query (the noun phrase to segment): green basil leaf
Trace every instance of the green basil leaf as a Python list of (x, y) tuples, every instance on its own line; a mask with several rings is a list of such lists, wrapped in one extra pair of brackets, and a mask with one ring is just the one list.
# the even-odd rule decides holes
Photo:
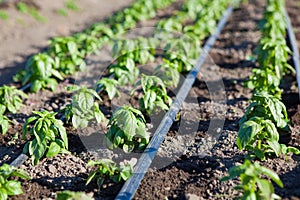
[(48, 150), (46, 154), (46, 157), (49, 157), (47, 158), (55, 156), (60, 153), (61, 147), (55, 142), (51, 142), (51, 143)]
[(6, 193), (9, 195), (18, 195), (23, 193), (21, 186), (21, 183), (17, 181), (9, 180), (11, 181), (7, 181), (4, 186), (5, 190), (6, 188)]

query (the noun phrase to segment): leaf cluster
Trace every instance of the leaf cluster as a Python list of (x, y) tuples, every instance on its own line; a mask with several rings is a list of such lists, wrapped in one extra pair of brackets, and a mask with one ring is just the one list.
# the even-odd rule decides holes
[(55, 90), (58, 83), (57, 84), (57, 79), (62, 80), (63, 80), (63, 76), (61, 74), (57, 69), (58, 65), (57, 64), (52, 57), (45, 53), (39, 53), (29, 58), (26, 63), (25, 70), (25, 74), (23, 78), (22, 79), (22, 84), (24, 85), (28, 83), (31, 83), (30, 90), (32, 92), (36, 92), (44, 88), (49, 88), (53, 91)]
[(120, 93), (118, 89), (117, 90), (117, 86), (119, 86), (119, 82), (113, 79), (107, 78), (102, 78), (96, 83), (100, 86), (98, 88), (104, 89), (101, 91), (105, 91), (107, 94), (110, 100), (111, 100), (116, 96), (120, 96)]
[(119, 83), (120, 85), (124, 85), (129, 84), (127, 83), (133, 84), (138, 77), (139, 73), (139, 70), (135, 65), (134, 59), (128, 58), (123, 57), (119, 59), (118, 60), (117, 64), (110, 65), (109, 72), (115, 75), (115, 77)]
[(136, 90), (141, 87), (143, 92), (143, 94), (142, 98), (140, 98), (139, 102), (139, 106), (141, 110), (145, 111), (149, 114), (159, 107), (164, 110), (168, 110), (172, 102), (172, 99), (167, 95), (167, 91), (166, 87), (164, 83), (159, 77), (155, 76), (149, 76), (144, 74), (143, 73), (140, 81), (139, 81), (135, 84), (136, 88), (130, 93), (132, 93)]
[(5, 86), (0, 87), (0, 114), (3, 114), (8, 111), (15, 114), (20, 108), (23, 104), (22, 101), (23, 99), (28, 97), (25, 93), (20, 90), (19, 90), (14, 86), (7, 86), (3, 85)]
[[(97, 53), (97, 50), (102, 47), (103, 44), (126, 30), (126, 29), (135, 27), (137, 21), (148, 19), (156, 15), (157, 10), (169, 5), (175, 0), (165, 0), (161, 1), (154, 0), (150, 1), (146, 0), (138, 0), (129, 7), (116, 13), (103, 23), (96, 23), (82, 33), (77, 33), (72, 36), (54, 38), (50, 41), (50, 45), (48, 51), (34, 55), (27, 62), (25, 68), (25, 75), (21, 75), (24, 73), (19, 73), (18, 80), (22, 80), (23, 85), (30, 83), (31, 85), (30, 92), (36, 92), (41, 89), (48, 88), (55, 90), (55, 86), (57, 85), (57, 80), (62, 80), (65, 75), (71, 75), (80, 70), (84, 69), (86, 64), (84, 58), (91, 53)], [(123, 64), (127, 62), (127, 61), (123, 59), (122, 67), (127, 66)], [(142, 55), (147, 54), (147, 51), (142, 51)], [(136, 74), (137, 70), (133, 72)]]
[(253, 154), (260, 159), (263, 160), (265, 159), (267, 155), (275, 154), (277, 156), (291, 152), (298, 154), (300, 153), (298, 149), (281, 144), (279, 142), (280, 133), (283, 132), (289, 131), (288, 123), (289, 123), (286, 109), (283, 103), (276, 97), (269, 95), (265, 92), (263, 92), (254, 95), (252, 103), (248, 107), (245, 114), (242, 118), (239, 123), (240, 127), (238, 134), (237, 143), (239, 149), (245, 149)]
[[(192, 15), (196, 17), (193, 25), (188, 25), (183, 28), (183, 32), (188, 35), (191, 36), (196, 36), (201, 40), (202, 40), (210, 34), (212, 34), (215, 30), (217, 22), (223, 14), (224, 11), (231, 2), (227, 1), (229, 0), (213, 1), (201, 1), (199, 0), (195, 3), (199, 3), (199, 5), (190, 10), (190, 15)], [(192, 7), (192, 5), (188, 5), (190, 6), (186, 8), (188, 8)], [(200, 4), (201, 6), (202, 4), (202, 10), (201, 8)]]
[(299, 154), (299, 150), (293, 147), (288, 147), (283, 144), (279, 144), (279, 138), (282, 132), (286, 132), (290, 131), (288, 125), (289, 122), (286, 109), (284, 105), (280, 100), (281, 98), (280, 81), (287, 72), (294, 71), (287, 61), (288, 57), (291, 53), (285, 41), (285, 28), (284, 1), (280, 0), (279, 1), (269, 0), (264, 14), (265, 18), (261, 23), (261, 30), (263, 34), (260, 44), (256, 51), (259, 65), (259, 69), (253, 69), (253, 75), (247, 83), (248, 87), (254, 89), (253, 101), (248, 107), (245, 114), (239, 122), (240, 126), (237, 141), (238, 148), (248, 150), (261, 160), (265, 159), (266, 155), (274, 154), (277, 156), (291, 152)]
[(153, 62), (155, 58), (155, 49), (159, 44), (159, 43), (158, 39), (154, 38), (149, 38), (137, 37), (139, 38), (128, 40), (116, 40), (112, 49), (112, 54), (114, 58), (117, 58), (117, 61), (120, 62), (129, 58), (133, 60), (135, 62), (141, 64), (146, 64), (148, 61)]
[(10, 122), (9, 118), (2, 114), (0, 114), (0, 125), (1, 131), (3, 135), (6, 134), (9, 128), (9, 124)]
[(158, 77), (164, 82), (165, 86), (168, 86), (176, 88), (178, 86), (180, 79), (180, 74), (178, 70), (177, 65), (168, 61), (169, 60), (164, 60), (164, 63), (156, 67), (153, 74)]
[(16, 180), (9, 180), (13, 177), (18, 177), (24, 179), (30, 179), (30, 177), (27, 172), (21, 169), (18, 169), (14, 167), (7, 164), (2, 164), (4, 165), (0, 166), (0, 200), (4, 200), (8, 199), (9, 196), (13, 196), (22, 194), (23, 193), (21, 185), (21, 182)]
[(105, 117), (101, 110), (100, 110), (98, 102), (96, 100), (101, 100), (100, 96), (98, 95), (96, 91), (92, 89), (88, 89), (88, 88), (84, 86), (80, 87), (80, 86), (73, 85), (68, 87), (67, 90), (75, 92), (75, 94), (73, 95), (71, 104), (67, 105), (65, 111), (65, 115), (67, 123), (70, 119), (71, 119), (73, 127), (77, 129), (79, 127), (84, 128), (88, 126), (88, 123), (92, 120), (96, 120), (98, 124), (99, 123), (105, 120)]
[(10, 121), (4, 114), (8, 112), (15, 113), (18, 111), (23, 104), (22, 99), (27, 98), (27, 96), (25, 93), (13, 86), (9, 86), (3, 85), (5, 86), (0, 87), (0, 126), (2, 134), (6, 134), (8, 130)]
[(125, 8), (123, 11), (119, 12), (108, 20), (108, 22), (113, 25), (112, 26), (111, 28), (116, 32), (120, 32), (125, 30), (128, 29), (134, 28), (136, 25), (137, 21), (147, 20), (156, 16), (156, 11), (161, 8), (169, 6), (175, 0), (159, 0), (161, 1), (156, 0), (152, 1), (146, 0), (138, 0), (140, 1), (136, 1), (133, 5), (128, 8)]
[[(242, 165), (234, 166), (229, 169), (229, 176), (222, 177), (221, 181), (225, 181), (239, 177), (241, 183), (234, 188), (237, 190), (241, 190), (243, 195), (239, 198), (245, 199), (259, 200), (257, 199), (266, 200), (282, 199), (277, 195), (275, 194), (273, 185), (269, 180), (269, 178), (279, 186), (283, 188), (283, 184), (277, 174), (271, 170), (262, 166), (257, 163), (253, 163), (246, 159)], [(263, 177), (269, 177), (268, 178)]]
[(201, 50), (200, 46), (200, 42), (198, 39), (194, 39), (190, 37), (181, 37), (179, 38), (171, 39), (171, 41), (167, 43), (164, 49), (164, 62), (168, 63), (169, 62), (177, 66), (177, 71), (180, 73), (185, 73), (190, 71), (194, 66)]
[(145, 120), (142, 113), (140, 111), (129, 106), (122, 106), (115, 110), (110, 120), (108, 125), (109, 129), (106, 135), (106, 142), (109, 148), (111, 149), (119, 147), (122, 147), (125, 152), (130, 152), (136, 147), (139, 149), (144, 149), (147, 144), (148, 144), (150, 137), (149, 133), (146, 132)]
[(71, 75), (78, 71), (81, 71), (85, 69), (86, 64), (84, 60), (85, 55), (84, 54), (84, 53), (80, 51), (79, 46), (78, 38), (74, 36), (75, 37), (57, 37), (50, 40), (49, 55), (55, 59), (56, 65), (56, 66), (60, 66), (57, 69), (61, 74), (66, 75)]
[(264, 13), (264, 19), (260, 22), (260, 26), (263, 36), (256, 50), (257, 58), (259, 65), (259, 69), (253, 69), (253, 75), (249, 78), (251, 79), (247, 82), (247, 86), (252, 89), (256, 92), (266, 91), (270, 94), (274, 95), (280, 98), (281, 96), (281, 91), (279, 88), (280, 81), (285, 74), (292, 73), (296, 73), (292, 66), (288, 64), (288, 58), (292, 53), (287, 44), (285, 38), (286, 31), (286, 27), (284, 6), (284, 1), (282, 0), (277, 1), (269, 0), (266, 9)]
[[(66, 130), (63, 125), (62, 121), (55, 118), (55, 116), (57, 113), (45, 111), (37, 112), (39, 111), (33, 111), (34, 116), (28, 118), (23, 128), (22, 132), (24, 139), (29, 129), (30, 134), (34, 139), (26, 143), (23, 150), (24, 153), (28, 153), (31, 157), (33, 165), (36, 165), (41, 158), (45, 155), (47, 157), (51, 157), (56, 155), (60, 153), (70, 153), (67, 151), (68, 147), (68, 140)], [(29, 126), (33, 123), (33, 128)]]
[(133, 158), (129, 161), (125, 160), (122, 163), (121, 161), (118, 167), (115, 162), (109, 159), (103, 159), (96, 161), (89, 161), (87, 165), (89, 167), (95, 167), (97, 168), (90, 173), (88, 178), (86, 184), (89, 184), (92, 180), (96, 180), (97, 183), (99, 187), (100, 188), (103, 184), (105, 180), (111, 180), (116, 183), (117, 183), (123, 180), (125, 181), (131, 177), (133, 172), (133, 167), (135, 166), (137, 159)]
[(65, 191), (59, 192), (58, 191), (56, 200), (94, 200), (94, 198), (92, 198), (92, 197), (88, 195), (83, 192), (77, 192), (66, 190)]

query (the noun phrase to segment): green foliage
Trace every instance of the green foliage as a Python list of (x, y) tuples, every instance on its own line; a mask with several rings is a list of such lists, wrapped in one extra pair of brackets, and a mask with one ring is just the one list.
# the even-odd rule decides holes
[(275, 154), (277, 157), (281, 154), (286, 154), (290, 152), (297, 154), (299, 154), (300, 152), (297, 148), (292, 147), (288, 147), (285, 145), (279, 143), (279, 134), (274, 123), (270, 120), (266, 120), (262, 118), (258, 117), (253, 117), (241, 125), (238, 133), (237, 144), (240, 150), (244, 148), (248, 151), (252, 153), (261, 160), (265, 160), (265, 155)]
[(106, 78), (102, 78), (96, 83), (100, 86), (99, 87), (101, 86), (108, 95), (109, 99), (112, 100), (116, 95), (119, 96), (120, 96), (120, 92), (118, 91), (117, 86), (119, 85), (118, 81), (114, 80), (115, 79)]
[(65, 9), (61, 8), (56, 10), (57, 14), (58, 14), (62, 16), (67, 17), (68, 15), (67, 11)]
[(122, 11), (117, 13), (108, 20), (108, 24), (112, 24), (112, 28), (114, 32), (118, 32), (123, 31), (119, 29), (130, 29), (135, 27), (136, 26), (136, 22), (139, 21), (146, 20), (155, 17), (156, 13), (156, 10), (166, 7), (171, 4), (174, 0), (153, 1), (145, 0), (139, 0), (134, 3), (128, 8), (126, 8)]
[(125, 152), (131, 152), (136, 146), (140, 149), (144, 149), (147, 144), (148, 144), (150, 137), (149, 133), (146, 132), (145, 119), (140, 111), (129, 106), (122, 106), (115, 110), (109, 122), (108, 127), (109, 125), (109, 130), (106, 135), (106, 142), (109, 148), (112, 149), (121, 146)]
[(178, 85), (180, 80), (180, 73), (179, 73), (176, 65), (166, 60), (165, 59), (165, 63), (161, 65), (158, 65), (154, 71), (154, 75), (158, 77), (163, 81), (166, 86), (174, 87), (175, 89)]
[(289, 131), (288, 122), (289, 124), (289, 122), (286, 109), (284, 104), (276, 97), (272, 96), (265, 92), (260, 92), (262, 93), (255, 93), (253, 96), (253, 102), (247, 107), (245, 115), (242, 118), (239, 123), (240, 125), (242, 124), (251, 118), (255, 116), (258, 117), (262, 117), (260, 118), (271, 120), (276, 126), (278, 128), (285, 131)]
[(29, 7), (28, 13), (36, 20), (42, 22), (47, 22), (47, 20), (44, 16), (40, 15), (40, 14), (37, 9), (33, 7)]
[(136, 89), (132, 91), (132, 93), (141, 86), (144, 96), (139, 100), (140, 108), (140, 109), (145, 111), (149, 114), (154, 111), (157, 107), (159, 107), (164, 110), (168, 110), (172, 102), (172, 100), (167, 94), (167, 90), (164, 83), (159, 77), (155, 76), (149, 76), (142, 74), (142, 76), (141, 80), (136, 83)]
[(279, 131), (289, 131), (288, 122), (288, 118), (286, 109), (283, 103), (277, 98), (264, 92), (260, 93), (254, 94), (253, 101), (248, 107), (245, 114), (242, 118), (239, 123), (240, 127), (238, 134), (237, 143), (239, 149), (245, 149), (260, 159), (264, 161), (266, 155), (273, 154), (277, 156), (291, 152), (298, 154), (300, 153), (299, 150), (293, 147), (287, 147), (283, 144), (279, 144)]
[(27, 98), (27, 95), (20, 90), (13, 86), (7, 86), (3, 85), (5, 86), (0, 87), (0, 126), (2, 134), (6, 134), (9, 128), (9, 124), (11, 121), (5, 116), (4, 115), (6, 112), (17, 113), (22, 105), (23, 105), (22, 100), (23, 98)]
[(8, 13), (2, 10), (0, 10), (0, 19), (5, 20), (9, 19), (9, 15), (7, 14)]
[(13, 81), (16, 82), (21, 82), (26, 73), (27, 72), (23, 69), (19, 70), (18, 71), (13, 77)]
[(196, 38), (185, 37), (182, 37), (174, 39), (167, 43), (164, 49), (165, 53), (164, 54), (164, 58), (174, 65), (178, 66), (177, 67), (178, 72), (182, 73), (187, 72), (188, 72), (194, 67), (193, 64), (195, 64), (201, 50), (199, 46), (200, 46), (200, 41)]
[(295, 73), (295, 71), (292, 66), (289, 65), (287, 61), (288, 61), (288, 55), (292, 53), (288, 46), (287, 45), (285, 40), (283, 40), (284, 36), (281, 37), (283, 38), (274, 38), (267, 36), (262, 39), (261, 38), (260, 44), (256, 50), (258, 55), (257, 61), (263, 69), (271, 69), (276, 72), (276, 75), (280, 78), (285, 74), (289, 72), (291, 72)]
[(92, 197), (88, 195), (83, 192), (77, 192), (66, 190), (65, 191), (59, 192), (58, 191), (56, 200), (94, 200), (94, 198), (92, 198)]
[(73, 127), (76, 128), (80, 127), (84, 128), (88, 126), (89, 121), (94, 120), (95, 120), (99, 123), (105, 120), (105, 116), (104, 115), (101, 111), (99, 107), (99, 104), (94, 100), (101, 100), (101, 99), (95, 90), (86, 88), (85, 86), (79, 87), (81, 86), (79, 86), (74, 85), (67, 88), (70, 92), (71, 91), (75, 92), (72, 99), (72, 103), (68, 105), (67, 106), (65, 110), (65, 114), (67, 122), (71, 119)]
[[(47, 52), (42, 54), (43, 56), (39, 54), (35, 55), (27, 61), (27, 64), (25, 77), (22, 75), (14, 78), (20, 80), (21, 76), (23, 84), (31, 83), (31, 91), (35, 92), (43, 88), (50, 88), (54, 90), (57, 83), (57, 79), (61, 79), (65, 75), (71, 75), (80, 70), (84, 69), (86, 65), (84, 59), (86, 56), (92, 53), (97, 53), (98, 49), (103, 46), (103, 43), (108, 41), (113, 38), (122, 33), (128, 28), (132, 28), (136, 25), (137, 21), (148, 19), (156, 15), (156, 11), (171, 4), (175, 0), (165, 0), (161, 1), (151, 0), (138, 0), (131, 5), (130, 7), (120, 11), (110, 17), (106, 22), (94, 24), (88, 29), (81, 33), (77, 33), (73, 36), (53, 38), (50, 42), (50, 46)], [(125, 58), (116, 66), (111, 69), (111, 72), (116, 74), (121, 83), (125, 84), (128, 82), (134, 83), (138, 75), (138, 70), (135, 66), (133, 60)], [(151, 59), (151, 56), (147, 50), (139, 51), (141, 61)], [(35, 14), (25, 3), (19, 4), (19, 9), (25, 12), (30, 12), (38, 17), (37, 12)], [(66, 1), (66, 6), (72, 10), (79, 8), (75, 5), (73, 0)], [(144, 39), (139, 39), (139, 43), (146, 44), (150, 40)], [(45, 66), (48, 70), (44, 70)]]
[(205, 8), (205, 4), (209, 3), (208, 2), (207, 0), (188, 0), (190, 1), (186, 1), (183, 5), (183, 10), (182, 10), (185, 14), (186, 12), (187, 17), (191, 19), (195, 20), (197, 16), (200, 12), (201, 11)]
[(7, 86), (3, 85), (5, 86), (0, 87), (0, 114), (4, 114), (7, 110), (8, 111), (12, 113), (16, 113), (20, 108), (23, 105), (22, 100), (23, 98), (27, 98), (27, 95), (23, 92), (20, 90), (19, 90), (14, 86)]
[(74, 0), (67, 0), (65, 3), (66, 8), (68, 8), (70, 10), (74, 11), (78, 11), (79, 9), (79, 8), (76, 4)]
[(89, 161), (87, 165), (88, 167), (92, 167), (96, 166), (96, 169), (91, 172), (87, 180), (87, 184), (89, 184), (92, 180), (96, 180), (97, 183), (100, 189), (105, 180), (111, 180), (117, 183), (123, 180), (125, 181), (131, 177), (133, 172), (133, 168), (136, 163), (137, 159), (133, 158), (129, 161), (125, 160), (119, 164), (119, 168), (118, 165), (117, 167), (115, 162), (109, 159), (103, 159), (96, 161)]
[(174, 18), (170, 18), (163, 20), (159, 21), (156, 28), (159, 30), (161, 29), (162, 30), (167, 31), (178, 32), (182, 32), (183, 26), (182, 24), (184, 20), (182, 18), (178, 19)]
[(18, 10), (23, 13), (28, 13), (28, 8), (26, 4), (22, 2), (20, 2), (16, 4)]
[(10, 121), (7, 117), (2, 114), (0, 114), (0, 125), (1, 131), (3, 135), (6, 134), (9, 128), (9, 125)]
[(282, 199), (274, 193), (274, 188), (271, 182), (267, 179), (261, 176), (265, 176), (269, 178), (279, 186), (282, 187), (284, 186), (279, 177), (276, 173), (269, 169), (259, 165), (258, 163), (252, 163), (248, 160), (245, 160), (243, 164), (238, 166), (235, 166), (229, 169), (229, 176), (222, 177), (221, 181), (225, 181), (239, 177), (241, 183), (234, 188), (237, 190), (241, 190), (244, 195), (240, 199), (263, 200), (267, 200)]
[(60, 66), (56, 69), (63, 74), (67, 75), (69, 74), (73, 74), (78, 71), (81, 70), (81, 71), (85, 69), (86, 64), (84, 60), (85, 55), (81, 52), (80, 51), (78, 42), (77, 42), (75, 37), (56, 37), (50, 41), (50, 47), (49, 51), (51, 55), (55, 58), (56, 66)]
[(289, 122), (286, 109), (284, 105), (280, 100), (281, 96), (281, 91), (279, 87), (280, 81), (285, 74), (296, 71), (287, 63), (291, 51), (286, 43), (285, 36), (286, 27), (284, 5), (284, 0), (269, 0), (264, 15), (264, 20), (260, 23), (263, 36), (256, 51), (259, 65), (259, 69), (253, 69), (253, 75), (247, 83), (248, 88), (254, 89), (253, 101), (248, 107), (245, 114), (239, 122), (240, 126), (237, 140), (237, 144), (240, 149), (244, 148), (252, 153), (260, 159), (264, 160), (266, 155), (273, 154), (277, 156), (291, 152), (296, 154), (300, 153), (299, 149), (292, 147), (288, 147), (283, 144), (279, 144), (280, 133), (290, 131), (288, 125)]
[[(181, 11), (176, 12), (174, 17), (162, 20), (157, 24), (157, 29), (162, 30), (164, 29), (168, 31), (179, 32), (183, 32), (187, 35), (194, 37), (195, 36), (200, 39), (204, 39), (207, 35), (212, 33), (215, 29), (217, 21), (221, 16), (228, 5), (229, 1), (225, 0), (219, 1), (195, 0), (189, 0), (184, 3)], [(193, 21), (192, 25), (181, 26), (188, 21)], [(200, 46), (199, 44), (196, 45)]]
[(37, 9), (31, 6), (27, 6), (25, 3), (21, 2), (20, 2), (16, 4), (17, 9), (21, 12), (25, 14), (29, 13), (34, 19), (38, 21), (45, 22), (47, 21), (45, 17), (41, 16), (37, 10)]
[(282, 38), (285, 34), (285, 32), (286, 26), (284, 9), (285, 7), (285, 1), (283, 0), (268, 0), (268, 3), (265, 11), (263, 20), (260, 23), (260, 28), (263, 34), (264, 35), (268, 35), (272, 38), (277, 38), (275, 37)]
[[(202, 1), (201, 3), (198, 1), (200, 5), (196, 5), (195, 4), (194, 9), (201, 9), (201, 11), (196, 12), (192, 15), (196, 15), (195, 23), (192, 25), (188, 25), (184, 27), (183, 32), (188, 35), (193, 36), (197, 35), (196, 36), (201, 40), (203, 39), (214, 32), (216, 27), (217, 21), (222, 15), (224, 10), (225, 10), (229, 3), (230, 2), (226, 0), (223, 0), (219, 1)], [(202, 10), (200, 6), (201, 5), (203, 6)]]
[(114, 44), (112, 51), (113, 51), (113, 57), (117, 57), (117, 62), (121, 62), (127, 59), (131, 59), (135, 62), (141, 64), (146, 64), (149, 60), (149, 62), (153, 62), (155, 59), (154, 54), (155, 56), (155, 49), (159, 42), (156, 38), (146, 38), (138, 37), (137, 39), (127, 40), (117, 40)]
[(134, 62), (133, 59), (129, 58), (125, 58), (124, 60), (120, 60), (117, 64), (114, 64), (110, 66), (109, 72), (114, 74), (120, 85), (124, 85), (128, 83), (134, 83), (135, 81), (138, 77), (139, 73), (139, 69), (136, 67)]
[[(173, 51), (177, 53), (175, 54), (180, 54), (182, 57), (183, 55), (185, 59), (191, 59), (188, 61), (192, 62), (196, 59), (198, 58), (200, 51), (201, 53), (200, 40), (196, 38), (198, 37), (184, 36), (180, 36), (182, 37), (172, 39), (172, 41), (167, 43), (167, 44), (164, 50), (167, 51)], [(178, 70), (181, 71), (183, 70)]]
[(13, 196), (22, 194), (23, 193), (21, 185), (21, 182), (20, 182), (16, 180), (9, 180), (13, 177), (18, 177), (24, 179), (30, 179), (30, 177), (26, 171), (19, 169), (16, 168), (7, 164), (3, 164), (0, 168), (0, 200), (4, 200), (8, 199), (9, 196)]
[(63, 78), (59, 71), (57, 71), (57, 64), (50, 56), (45, 53), (40, 53), (33, 56), (26, 62), (25, 71), (26, 71), (25, 75), (22, 80), (22, 84), (24, 85), (27, 83), (31, 83), (30, 91), (32, 92), (36, 92), (44, 88), (50, 88), (54, 91), (57, 85), (57, 81), (56, 78), (62, 80)]
[(280, 82), (280, 78), (277, 76), (275, 71), (271, 69), (253, 69), (253, 75), (251, 76), (250, 77), (249, 81), (246, 82), (246, 86), (251, 89), (255, 90), (254, 93), (261, 92), (268, 92), (268, 93), (273, 95), (278, 98), (282, 97), (281, 96), (281, 89), (279, 88)]
[[(24, 139), (26, 134), (29, 130), (30, 135), (34, 137), (34, 139), (27, 143), (24, 148), (24, 153), (28, 153), (31, 157), (33, 165), (36, 165), (41, 158), (45, 155), (47, 157), (51, 157), (56, 155), (60, 153), (70, 153), (67, 151), (68, 147), (68, 140), (65, 128), (62, 121), (55, 118), (56, 113), (45, 111), (37, 112), (39, 111), (33, 111), (34, 116), (28, 118), (22, 130), (23, 136)], [(31, 129), (30, 126), (34, 121), (34, 125)]]
[(107, 41), (114, 36), (115, 36), (115, 34), (109, 26), (104, 22), (99, 22), (101, 23), (96, 23), (92, 25), (92, 27), (88, 30), (86, 32), (88, 35), (96, 37), (99, 41), (103, 41), (101, 42)]
[[(73, 41), (76, 41), (78, 50), (78, 57), (82, 56), (82, 60), (80, 61), (83, 61), (83, 57), (84, 57), (93, 53), (99, 53), (98, 50), (99, 49), (100, 49), (104, 42), (108, 41), (108, 37), (105, 37), (103, 34), (100, 39), (96, 36), (94, 36), (100, 31), (97, 31), (97, 33), (89, 33), (90, 34), (84, 33), (79, 33), (74, 35), (75, 40)], [(80, 68), (78, 69), (83, 70), (85, 66), (84, 65)], [(103, 32), (105, 31), (103, 30), (102, 30)], [(92, 34), (96, 34), (94, 35)]]
[(165, 59), (177, 66), (177, 71), (181, 73), (185, 73), (190, 71), (193, 67), (192, 63), (190, 63), (189, 59), (183, 55), (172, 52), (168, 52), (164, 54)]

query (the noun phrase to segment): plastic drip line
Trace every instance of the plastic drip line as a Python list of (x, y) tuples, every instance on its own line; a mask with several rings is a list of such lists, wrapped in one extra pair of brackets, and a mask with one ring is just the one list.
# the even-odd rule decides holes
[(293, 55), (292, 53), (292, 58), (296, 71), (296, 77), (298, 86), (298, 90), (299, 100), (300, 98), (300, 72), (299, 51), (296, 38), (293, 29), (289, 16), (285, 8), (285, 15), (287, 26), (288, 37), (290, 41), (290, 44), (292, 49)]
[(204, 63), (207, 57), (208, 53), (214, 44), (218, 36), (221, 32), (230, 16), (233, 10), (231, 5), (225, 12), (222, 17), (217, 26), (215, 33), (210, 36), (202, 50), (197, 61), (197, 64), (189, 74), (180, 88), (179, 92), (169, 110), (165, 115), (147, 147), (144, 152), (139, 159), (137, 164), (134, 169), (133, 176), (126, 181), (116, 198), (117, 200), (132, 199), (140, 184), (144, 176), (151, 164), (155, 156), (167, 133), (175, 119), (176, 115), (179, 111), (192, 86), (196, 79), (198, 73), (201, 67)]

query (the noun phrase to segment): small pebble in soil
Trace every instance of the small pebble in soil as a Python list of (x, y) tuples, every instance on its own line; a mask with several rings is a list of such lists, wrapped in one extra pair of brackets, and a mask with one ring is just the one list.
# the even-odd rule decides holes
[(55, 174), (57, 170), (56, 169), (53, 165), (50, 165), (48, 168), (48, 170), (49, 172), (54, 174), (54, 172)]
[(194, 194), (188, 194), (190, 193), (186, 194), (185, 195), (185, 199), (188, 200), (200, 200), (200, 197)]
[(51, 104), (51, 105), (53, 109), (58, 109), (58, 105), (54, 103)]

